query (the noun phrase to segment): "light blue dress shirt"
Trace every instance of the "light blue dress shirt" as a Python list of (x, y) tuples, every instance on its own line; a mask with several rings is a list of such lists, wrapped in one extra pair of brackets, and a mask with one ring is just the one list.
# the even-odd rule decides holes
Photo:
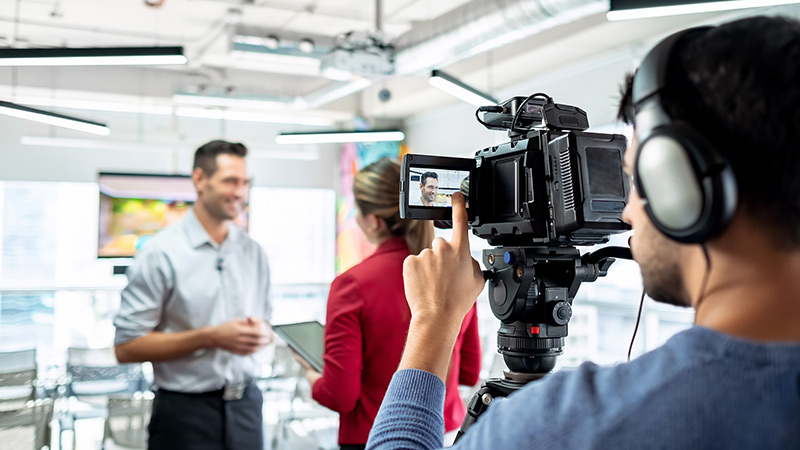
[[(228, 235), (221, 245), (213, 241), (197, 219), (192, 210), (179, 222), (159, 232), (144, 245), (127, 271), (128, 284), (121, 293), (121, 308), (114, 321), (116, 329), (115, 346), (143, 336), (153, 331), (172, 333), (221, 324), (233, 319), (244, 319), (249, 316), (269, 320), (271, 311), (269, 296), (270, 277), (266, 255), (261, 246), (235, 225), (229, 225)], [(181, 359), (154, 363), (154, 382), (160, 388), (181, 392), (207, 392), (257, 376), (259, 364), (253, 356), (240, 356), (218, 348), (205, 348)]]

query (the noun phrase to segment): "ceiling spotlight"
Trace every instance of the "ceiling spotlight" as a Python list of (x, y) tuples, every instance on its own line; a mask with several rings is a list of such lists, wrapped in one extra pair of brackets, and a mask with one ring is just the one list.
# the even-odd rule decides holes
[(304, 53), (311, 53), (314, 49), (314, 41), (308, 38), (304, 38), (300, 40), (298, 44), (298, 48)]
[(272, 50), (277, 50), (280, 45), (280, 41), (278, 37), (274, 35), (268, 35), (264, 37), (263, 41), (263, 45), (268, 48)]

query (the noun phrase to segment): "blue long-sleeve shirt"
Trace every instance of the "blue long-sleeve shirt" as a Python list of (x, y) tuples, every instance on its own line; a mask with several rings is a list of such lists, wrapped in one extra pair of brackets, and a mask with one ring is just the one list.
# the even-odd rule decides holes
[[(733, 337), (700, 327), (694, 327), (672, 337), (666, 344), (628, 363), (605, 368), (587, 362), (574, 371), (561, 371), (529, 384), (506, 399), (496, 399), (454, 448), (459, 450), (516, 449), (800, 449), (800, 345), (792, 343), (759, 343)], [(370, 434), (367, 449), (433, 449), (442, 447), (443, 424), (441, 419), (444, 385), (436, 376), (424, 371), (408, 369), (395, 374)]]

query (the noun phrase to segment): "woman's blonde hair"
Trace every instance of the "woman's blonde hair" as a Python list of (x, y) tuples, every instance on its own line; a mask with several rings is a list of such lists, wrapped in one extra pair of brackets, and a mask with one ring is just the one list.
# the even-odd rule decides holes
[(433, 221), (401, 219), (399, 215), (399, 188), (401, 172), (400, 165), (397, 161), (385, 157), (361, 169), (354, 177), (353, 190), (356, 204), (363, 215), (372, 214), (380, 218), (386, 223), (389, 233), (393, 236), (404, 237), (407, 243), (411, 254), (419, 254), (424, 248), (430, 248), (434, 236)]

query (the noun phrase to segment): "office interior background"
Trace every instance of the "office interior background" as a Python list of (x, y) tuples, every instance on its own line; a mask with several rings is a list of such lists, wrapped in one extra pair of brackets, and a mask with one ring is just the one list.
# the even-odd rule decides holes
[[(190, 173), (195, 148), (216, 138), (247, 144), (252, 181), (247, 232), (266, 249), (272, 274), (273, 323), (325, 319), (326, 297), (331, 279), (371, 251), (355, 231), (349, 182), (355, 167), (385, 154), (414, 153), (471, 158), (476, 150), (508, 141), (507, 133), (487, 130), (475, 120), (475, 106), (429, 84), (433, 70), (440, 70), (477, 93), (499, 100), (545, 91), (557, 102), (578, 106), (587, 112), (592, 131), (632, 134), (615, 119), (620, 84), (655, 41), (679, 29), (760, 14), (800, 17), (800, 6), (757, 2), (754, 8), (612, 21), (607, 16), (611, 2), (604, 0), (374, 0), (122, 0), (0, 0), (0, 101), (104, 124), (111, 134), (98, 135), (0, 114), (0, 354), (35, 349), (36, 391), (51, 399), (49, 448), (137, 448), (148, 394), (133, 388), (116, 425), (110, 401), (97, 381), (83, 399), (72, 391), (70, 348), (106, 349), (113, 344), (113, 320), (126, 279), (114, 269), (130, 264), (130, 258), (99, 258), (99, 172), (169, 175)], [(642, 288), (636, 263), (618, 260), (604, 278), (580, 286), (559, 371), (587, 360), (610, 364), (626, 360)], [(336, 448), (336, 414), (316, 405), (284, 344), (278, 341), (262, 351), (266, 448)], [(3, 62), (9, 49), (182, 46), (185, 65), (29, 66)], [(692, 323), (692, 312), (646, 301), (632, 357), (657, 346)], [(401, 130), (405, 137), (400, 143), (275, 143), (279, 134), (385, 130)], [(502, 374), (503, 364), (495, 349), (498, 321), (490, 311), (485, 289), (478, 301), (483, 357), (482, 379)], [(15, 441), (0, 439), (0, 448), (34, 448), (35, 427), (14, 436)], [(472, 250), (477, 260), (488, 243), (472, 237)], [(611, 243), (624, 246), (628, 235), (618, 235)], [(12, 391), (0, 383), (0, 398)], [(115, 442), (125, 432), (129, 442)]]

